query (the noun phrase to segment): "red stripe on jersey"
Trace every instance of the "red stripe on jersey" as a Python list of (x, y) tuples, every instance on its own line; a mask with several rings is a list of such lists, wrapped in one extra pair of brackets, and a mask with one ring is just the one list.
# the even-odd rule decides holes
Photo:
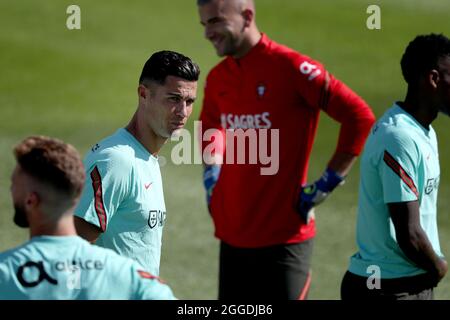
[(143, 278), (150, 279), (157, 279), (158, 277), (153, 275), (148, 272), (140, 270), (138, 270), (139, 275)]
[(161, 280), (158, 276), (155, 276), (148, 272), (141, 270), (136, 271), (138, 272), (138, 273), (142, 278), (149, 279), (153, 280), (154, 279), (158, 280), (160, 283), (165, 283), (165, 282)]
[(417, 189), (412, 179), (403, 168), (394, 158), (389, 152), (385, 150), (383, 160), (402, 180), (411, 190), (416, 196), (416, 197), (420, 197)]
[(92, 185), (94, 193), (94, 201), (95, 201), (94, 205), (97, 216), (99, 220), (101, 230), (104, 232), (106, 229), (107, 222), (107, 218), (106, 211), (104, 206), (103, 197), (101, 176), (96, 165), (90, 174), (92, 182)]

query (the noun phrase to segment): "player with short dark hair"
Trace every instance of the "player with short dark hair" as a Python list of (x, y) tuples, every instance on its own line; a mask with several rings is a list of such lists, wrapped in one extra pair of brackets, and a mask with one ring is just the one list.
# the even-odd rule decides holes
[(416, 37), (407, 47), (401, 61), (402, 71), (408, 86), (405, 102), (396, 102), (375, 125), (365, 147), (361, 161), (357, 233), (358, 252), (351, 257), (349, 269), (343, 279), (341, 289), (341, 299), (427, 300), (433, 298), (433, 290), (445, 275), (448, 267), (440, 248), (437, 221), (437, 201), (440, 173), (438, 147), (436, 134), (431, 124), (440, 112), (450, 116), (450, 40), (443, 35), (430, 34)]
[(38, 136), (33, 136), (27, 138), (15, 147), (14, 152), (17, 163), (12, 176), (11, 191), (15, 212), (14, 221), (18, 226), (30, 229), (30, 241), (16, 248), (0, 254), (0, 299), (175, 299), (169, 287), (161, 283), (158, 278), (145, 271), (138, 263), (118, 255), (110, 250), (93, 246), (76, 235), (73, 217), (73, 211), (80, 197), (85, 179), (84, 169), (80, 156), (73, 146), (53, 138)]
[(110, 248), (122, 255), (133, 258), (152, 273), (158, 275), (160, 263), (162, 232), (166, 217), (166, 210), (163, 193), (163, 189), (158, 159), (158, 153), (165, 142), (184, 127), (191, 113), (196, 96), (197, 82), (200, 71), (198, 66), (189, 58), (173, 51), (160, 51), (152, 55), (145, 64), (139, 79), (138, 94), (138, 108), (128, 125), (95, 145), (85, 158), (85, 165), (88, 178), (85, 185), (79, 206), (75, 210), (77, 231), (86, 239), (103, 247)]
[[(214, 141), (205, 141), (203, 148), (205, 160), (204, 182), (207, 194), (207, 201), (215, 226), (215, 235), (221, 240), (219, 294), (220, 299), (246, 298), (305, 299), (311, 282), (310, 265), (313, 239), (316, 232), (312, 209), (327, 197), (344, 179), (362, 148), (374, 120), (374, 116), (368, 105), (342, 82), (338, 80), (318, 62), (305, 55), (277, 43), (258, 30), (255, 20), (255, 6), (252, 0), (198, 0), (198, 5), (201, 23), (204, 27), (206, 37), (213, 45), (218, 55), (226, 58), (210, 71), (207, 79), (201, 116), (203, 131), (214, 129), (219, 132)], [(239, 130), (253, 130), (258, 133), (274, 129), (279, 130), (279, 169), (274, 175), (261, 175), (262, 164), (239, 164), (227, 162), (227, 133)], [(307, 185), (307, 174), (309, 161), (321, 110), (341, 124), (336, 151), (329, 162), (322, 177), (312, 184)], [(210, 155), (204, 151), (215, 149)], [(268, 145), (278, 143), (271, 140)], [(247, 143), (246, 155), (250, 149)]]
[(196, 82), (198, 79), (200, 71), (198, 65), (186, 56), (170, 51), (161, 51), (152, 55), (145, 63), (139, 79), (139, 83), (142, 84), (151, 82), (155, 82), (164, 86), (167, 76), (174, 76), (189, 81)]

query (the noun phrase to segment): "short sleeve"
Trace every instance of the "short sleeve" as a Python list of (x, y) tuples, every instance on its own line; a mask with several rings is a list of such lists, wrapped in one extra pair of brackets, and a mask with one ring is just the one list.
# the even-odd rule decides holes
[(128, 193), (130, 188), (131, 166), (129, 159), (117, 151), (104, 151), (98, 154), (92, 152), (85, 158), (86, 180), (79, 204), (75, 210), (75, 215), (100, 228), (105, 233), (109, 222)]
[(384, 139), (385, 145), (379, 167), (379, 174), (382, 182), (384, 202), (389, 203), (414, 201), (419, 199), (418, 184), (418, 168), (420, 157), (417, 147), (412, 138), (404, 134), (395, 134), (387, 135)]

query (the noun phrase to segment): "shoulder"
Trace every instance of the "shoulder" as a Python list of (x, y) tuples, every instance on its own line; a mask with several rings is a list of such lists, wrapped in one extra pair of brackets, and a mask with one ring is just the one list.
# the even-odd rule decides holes
[(1, 253), (0, 254), (0, 264), (5, 262), (7, 261), (11, 261), (19, 259), (21, 256), (25, 256), (34, 250), (32, 249), (33, 244), (29, 241), (27, 241), (27, 242), (16, 247), (7, 250)]
[(4, 252), (0, 253), (0, 275), (3, 276), (8, 273), (8, 265), (12, 262), (15, 249), (11, 249)]
[(120, 170), (124, 172), (129, 172), (132, 168), (136, 158), (136, 151), (130, 142), (124, 137), (117, 132), (115, 134), (102, 140), (94, 145), (88, 154), (85, 159), (85, 165), (87, 169), (91, 169), (97, 165), (109, 170)]
[(413, 142), (414, 140), (411, 134), (411, 127), (408, 123), (408, 119), (406, 119), (405, 115), (396, 111), (396, 107), (392, 107), (384, 113), (384, 115), (377, 121), (377, 125), (380, 130), (380, 134), (381, 134), (386, 138), (390, 138), (401, 141), (408, 142)]
[(4, 252), (0, 253), (0, 286), (6, 282), (8, 282), (14, 269), (14, 266), (19, 264), (19, 261), (17, 252), (20, 247), (8, 250)]
[(288, 67), (298, 70), (304, 63), (304, 67), (308, 67), (308, 63), (311, 67), (315, 66), (318, 67), (323, 65), (319, 61), (314, 59), (311, 57), (292, 48), (282, 44), (276, 43), (278, 42), (270, 41), (268, 53), (275, 61)]
[(14, 266), (17, 266), (28, 260), (31, 257), (35, 256), (36, 254), (35, 248), (33, 248), (33, 244), (31, 242), (27, 242), (19, 246), (0, 253), (0, 274), (3, 278), (8, 275)]
[(378, 139), (382, 141), (389, 146), (397, 145), (405, 147), (411, 147), (415, 145), (415, 141), (405, 128), (391, 123), (392, 124), (381, 123), (383, 124), (376, 124), (379, 129)]
[(413, 131), (403, 117), (389, 110), (383, 116), (374, 126), (373, 129), (375, 132), (374, 134), (378, 143), (384, 146), (385, 149), (395, 153), (406, 153), (412, 155), (418, 155), (419, 151), (416, 139), (414, 137)]
[(136, 150), (129, 145), (116, 145), (111, 147), (101, 150), (98, 155), (98, 160), (107, 162), (109, 167), (113, 169), (117, 168), (123, 170), (131, 169), (135, 161), (136, 157)]
[(10, 249), (1, 253), (0, 254), (0, 265), (6, 263), (7, 260), (10, 259), (11, 255), (13, 254), (16, 249)]

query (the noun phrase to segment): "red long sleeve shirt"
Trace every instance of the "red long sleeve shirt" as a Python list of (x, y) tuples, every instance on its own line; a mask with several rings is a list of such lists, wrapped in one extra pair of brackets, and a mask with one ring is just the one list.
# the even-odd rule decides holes
[[(211, 70), (207, 78), (202, 111), (200, 117), (203, 132), (214, 127), (224, 133), (228, 130), (243, 129), (268, 130), (279, 129), (279, 167), (275, 175), (261, 175), (261, 169), (269, 165), (260, 163), (250, 164), (247, 156), (246, 164), (229, 163), (224, 159), (219, 179), (213, 191), (210, 209), (214, 221), (216, 237), (233, 246), (251, 248), (301, 242), (315, 236), (315, 223), (303, 224), (295, 207), (300, 186), (306, 183), (309, 160), (321, 109), (341, 124), (338, 142), (337, 151), (358, 155), (361, 151), (374, 120), (374, 116), (368, 105), (344, 84), (328, 73), (320, 63), (287, 47), (276, 43), (263, 34), (258, 44), (245, 56), (238, 60), (228, 57)], [(215, 150), (226, 157), (226, 145), (229, 141), (215, 139)], [(203, 141), (202, 150), (211, 146), (211, 141)], [(269, 153), (273, 142), (269, 137), (267, 144)], [(248, 144), (244, 150), (249, 151)]]

